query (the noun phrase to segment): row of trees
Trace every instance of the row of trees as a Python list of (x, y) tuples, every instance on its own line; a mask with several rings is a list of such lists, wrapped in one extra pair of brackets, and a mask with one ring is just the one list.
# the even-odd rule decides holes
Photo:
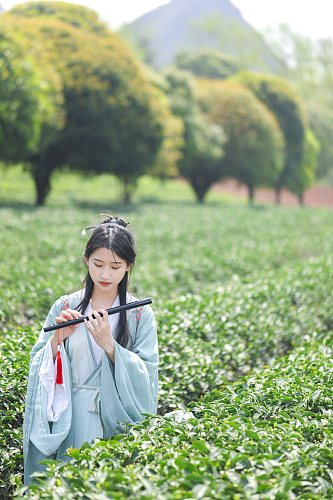
[(2, 104), (8, 107), (1, 114), (1, 159), (7, 163), (22, 161), (31, 172), (35, 182), (37, 204), (43, 204), (51, 186), (51, 176), (55, 169), (66, 167), (89, 173), (113, 172), (123, 180), (125, 200), (129, 198), (131, 189), (137, 178), (154, 165), (158, 155), (163, 155), (164, 139), (169, 133), (168, 128), (173, 121), (166, 97), (148, 78), (125, 44), (99, 21), (96, 14), (88, 9), (64, 3), (36, 2), (21, 5), (2, 17), (1, 34), (1, 63), (7, 72), (2, 84), (6, 93)]
[[(261, 186), (268, 186), (275, 190), (277, 203), (280, 203), (281, 189), (286, 188), (296, 194), (302, 204), (304, 191), (314, 182), (317, 158), (320, 147), (318, 141), (307, 123), (306, 115), (301, 102), (295, 90), (282, 78), (243, 71), (239, 71), (224, 81), (218, 76), (213, 76), (209, 79), (191, 79), (187, 73), (171, 71), (165, 75), (169, 85), (167, 92), (172, 104), (172, 111), (181, 117), (185, 125), (183, 153), (179, 166), (181, 174), (190, 181), (198, 199), (202, 201), (212, 184), (222, 178), (233, 177), (248, 187), (249, 201), (253, 201), (255, 188)], [(213, 75), (219, 55), (214, 59), (212, 51), (206, 51), (207, 57), (205, 67), (207, 73)], [(200, 53), (197, 60), (202, 60), (204, 53)], [(213, 62), (210, 68), (208, 63), (209, 58)]]
[(321, 146), (318, 156), (317, 177), (332, 184), (333, 180), (333, 55), (333, 38), (322, 38), (314, 40), (307, 36), (296, 33), (286, 24), (281, 24), (277, 29), (266, 34), (267, 39), (277, 55), (285, 63), (281, 75), (293, 84), (300, 94), (305, 105), (310, 125), (319, 141)]
[[(127, 46), (101, 22), (93, 11), (79, 6), (58, 2), (34, 2), (18, 6), (3, 16), (0, 31), (0, 67), (2, 78), (0, 98), (0, 158), (4, 163), (24, 162), (35, 180), (37, 204), (43, 204), (50, 190), (52, 174), (55, 170), (66, 167), (89, 174), (111, 172), (123, 180), (125, 202), (129, 200), (138, 178), (145, 173), (163, 177), (180, 174), (188, 179), (201, 202), (213, 183), (227, 177), (233, 177), (248, 186), (249, 198), (253, 200), (255, 188), (262, 185), (274, 187), (278, 201), (281, 188), (286, 187), (298, 195), (301, 202), (305, 189), (313, 182), (318, 144), (308, 125), (302, 105), (296, 93), (283, 79), (239, 71), (232, 61), (215, 54), (205, 58), (209, 79), (202, 79), (181, 70), (171, 69), (160, 75), (153, 74), (141, 65)], [(190, 58), (179, 57), (180, 65), (185, 70)], [(196, 67), (193, 57), (189, 64)]]

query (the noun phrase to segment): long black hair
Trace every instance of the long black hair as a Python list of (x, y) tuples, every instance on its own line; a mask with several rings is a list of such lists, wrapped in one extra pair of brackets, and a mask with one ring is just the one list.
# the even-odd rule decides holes
[[(135, 250), (135, 242), (133, 234), (126, 228), (127, 224), (124, 220), (117, 217), (109, 216), (104, 220), (100, 224), (86, 229), (93, 229), (92, 234), (86, 245), (84, 257), (89, 258), (98, 248), (106, 248), (114, 252), (121, 258), (127, 262), (132, 268), (135, 262), (136, 255)], [(119, 318), (116, 331), (116, 340), (121, 346), (126, 347), (131, 337), (128, 326), (126, 311), (119, 312)], [(91, 299), (94, 287), (93, 281), (88, 270), (84, 281), (85, 285), (85, 290), (83, 298), (76, 308), (80, 313), (85, 311)], [(126, 299), (128, 284), (128, 271), (126, 271), (124, 277), (118, 285), (118, 292), (120, 305), (126, 304)]]

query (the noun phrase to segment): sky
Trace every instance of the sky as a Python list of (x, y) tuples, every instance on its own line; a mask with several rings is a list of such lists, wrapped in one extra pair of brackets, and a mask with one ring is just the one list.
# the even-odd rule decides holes
[[(259, 30), (277, 27), (279, 23), (285, 22), (289, 24), (294, 31), (303, 34), (311, 36), (312, 38), (329, 37), (333, 37), (333, 4), (332, 0), (317, 0), (313, 1), (299, 0), (232, 0), (234, 5), (240, 9), (245, 19)], [(129, 22), (143, 14), (155, 8), (169, 2), (164, 0), (72, 0), (71, 2), (89, 7), (97, 11), (102, 19), (108, 22), (111, 28), (116, 29), (124, 23)], [(0, 0), (0, 3), (6, 10), (17, 4), (23, 2), (15, 0)], [(315, 6), (316, 12), (316, 17), (313, 10)]]

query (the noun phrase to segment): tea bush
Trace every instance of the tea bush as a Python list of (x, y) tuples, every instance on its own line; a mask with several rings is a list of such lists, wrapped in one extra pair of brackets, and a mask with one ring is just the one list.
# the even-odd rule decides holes
[[(310, 431), (319, 428), (323, 439), (331, 439), (324, 417), (307, 414), (298, 395), (312, 394), (311, 373), (304, 369), (304, 386), (301, 373), (307, 356), (316, 365), (328, 368), (322, 383), (329, 384), (329, 349), (319, 351), (319, 343), (330, 345), (333, 327), (332, 296), (333, 269), (332, 265), (331, 212), (327, 210), (305, 210), (268, 207), (254, 210), (239, 206), (176, 204), (136, 204), (121, 213), (133, 226), (137, 235), (138, 261), (131, 279), (132, 290), (139, 297), (152, 296), (158, 324), (160, 355), (159, 417), (147, 419), (128, 434), (71, 452), (74, 459), (69, 465), (51, 463), (44, 483), (32, 489), (31, 496), (76, 498), (82, 494), (89, 498), (122, 498), (128, 496), (143, 498), (238, 498), (324, 498), (332, 493), (329, 472), (323, 461), (331, 462), (326, 446), (310, 441)], [(56, 207), (36, 209), (0, 208), (3, 226), (1, 242), (0, 281), (1, 376), (0, 381), (0, 496), (8, 497), (21, 484), (22, 462), (22, 423), (30, 350), (52, 302), (59, 296), (79, 287), (85, 271), (80, 260), (86, 239), (80, 236), (81, 229), (99, 219), (91, 209), (66, 206), (61, 210)], [(186, 404), (195, 417), (179, 424), (162, 415)], [(297, 392), (295, 411), (301, 420), (291, 415), (281, 390)], [(269, 385), (277, 395), (270, 407), (271, 392), (265, 401), (260, 398), (260, 383), (268, 395)], [(329, 412), (328, 401), (322, 406), (321, 395), (314, 413)], [(307, 457), (307, 452), (317, 466), (317, 477)], [(267, 419), (256, 417), (255, 407), (261, 416), (265, 408)], [(280, 362), (273, 360), (289, 353), (289, 357)]]
[[(250, 284), (233, 283), (212, 293), (204, 293), (200, 296), (184, 296), (157, 314), (161, 360), (160, 365), (159, 413), (163, 415), (167, 411), (196, 400), (203, 394), (249, 372), (255, 367), (262, 366), (305, 342), (330, 339), (333, 324), (332, 311), (332, 293), (330, 284), (333, 280), (333, 271), (330, 258), (314, 261), (292, 271), (275, 272), (273, 281), (271, 273)], [(1, 465), (2, 475), (12, 482), (19, 479), (22, 468), (21, 427), (30, 349), (36, 335), (33, 330), (25, 328), (9, 335), (2, 341), (2, 378), (0, 384), (1, 407), (0, 420), (3, 429), (1, 439), (6, 452)]]
[(173, 409), (181, 402), (187, 403), (228, 380), (232, 380), (240, 375), (248, 373), (255, 367), (269, 363), (273, 357), (284, 355), (291, 349), (313, 339), (324, 339), (333, 328), (332, 293), (333, 274), (332, 259), (328, 258), (318, 259), (293, 269), (271, 272), (251, 283), (231, 282), (214, 292), (204, 292), (200, 295), (184, 295), (167, 309), (159, 311), (157, 316), (158, 320), (161, 358), (160, 379), (160, 407), (162, 412)]
[(46, 474), (36, 474), (41, 482), (31, 486), (29, 498), (97, 498), (190, 499), (209, 498), (288, 499), (297, 498), (318, 499), (333, 498), (333, 437), (332, 428), (333, 352), (331, 347), (315, 344), (298, 348), (290, 355), (277, 361), (274, 365), (212, 392), (199, 401), (188, 405), (189, 413), (178, 423), (174, 417), (150, 417), (132, 428), (129, 433), (110, 440), (97, 440), (92, 446), (84, 445), (79, 449), (70, 450), (71, 463), (49, 462), (49, 469)]
[(4, 332), (18, 325), (41, 325), (53, 301), (59, 296), (79, 288), (85, 275), (81, 256), (87, 239), (81, 236), (81, 230), (99, 220), (99, 212), (119, 212), (129, 221), (137, 237), (137, 262), (130, 280), (131, 289), (138, 296), (152, 296), (156, 310), (160, 310), (168, 300), (174, 301), (182, 294), (200, 294), (206, 289), (214, 291), (230, 281), (253, 282), (264, 273), (301, 264), (309, 259), (332, 253), (333, 242), (327, 236), (331, 230), (331, 210), (296, 209), (265, 207), (250, 210), (246, 207), (211, 204), (204, 207), (189, 203), (137, 204), (124, 210), (99, 206), (95, 209), (68, 206), (33, 209), (0, 208), (2, 227), (0, 243), (0, 254), (6, 257), (0, 261), (0, 329)]
[(0, 492), (0, 498), (6, 498), (15, 483), (20, 484), (21, 480), (22, 466), (22, 431), (23, 417), (27, 380), (30, 349), (36, 338), (35, 332), (30, 328), (19, 329), (1, 343), (0, 364), (1, 368), (0, 387)]

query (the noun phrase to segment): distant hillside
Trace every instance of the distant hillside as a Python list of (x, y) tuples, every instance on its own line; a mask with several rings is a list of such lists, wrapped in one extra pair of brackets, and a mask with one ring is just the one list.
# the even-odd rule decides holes
[(263, 39), (256, 31), (243, 17), (239, 9), (234, 6), (230, 0), (173, 0), (168, 3), (149, 12), (123, 27), (121, 33), (144, 52), (147, 60), (157, 68), (161, 68), (171, 63), (178, 51), (184, 49), (193, 49), (207, 47), (216, 48), (222, 50), (226, 53), (237, 57), (248, 66), (259, 69), (269, 68), (274, 72), (280, 65)]

